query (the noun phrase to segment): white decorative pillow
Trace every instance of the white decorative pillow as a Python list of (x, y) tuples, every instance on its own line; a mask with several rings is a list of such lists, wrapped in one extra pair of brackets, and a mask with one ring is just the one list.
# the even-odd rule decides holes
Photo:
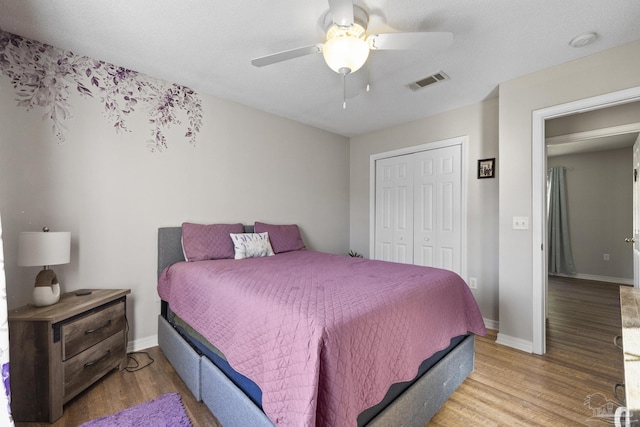
[(275, 255), (270, 243), (268, 232), (261, 233), (243, 233), (239, 234), (229, 233), (234, 244), (235, 255), (234, 259), (240, 259), (258, 257), (271, 256)]

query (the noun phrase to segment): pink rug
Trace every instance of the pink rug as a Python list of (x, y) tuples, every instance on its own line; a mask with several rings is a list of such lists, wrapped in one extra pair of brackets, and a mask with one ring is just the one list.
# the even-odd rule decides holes
[(191, 422), (181, 401), (181, 396), (177, 393), (169, 393), (161, 396), (153, 400), (124, 410), (120, 412), (84, 423), (79, 427), (188, 427), (192, 426)]

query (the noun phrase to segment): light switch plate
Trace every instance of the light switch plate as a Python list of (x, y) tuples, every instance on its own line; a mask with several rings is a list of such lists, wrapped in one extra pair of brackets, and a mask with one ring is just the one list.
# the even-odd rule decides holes
[(513, 217), (513, 224), (512, 228), (514, 229), (523, 230), (529, 229), (529, 218), (527, 217)]

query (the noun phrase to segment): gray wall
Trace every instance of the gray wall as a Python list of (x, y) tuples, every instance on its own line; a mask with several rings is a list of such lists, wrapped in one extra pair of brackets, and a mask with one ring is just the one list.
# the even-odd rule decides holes
[(39, 231), (45, 224), (53, 230), (70, 231), (72, 236), (71, 264), (55, 267), (64, 292), (82, 288), (132, 288), (128, 307), (131, 332), (128, 338), (143, 346), (154, 345), (159, 301), (156, 290), (157, 227), (179, 225), (184, 221), (208, 223), (221, 222), (240, 222), (251, 224), (255, 221), (299, 224), (309, 248), (346, 255), (349, 247), (349, 147), (347, 138), (211, 96), (201, 95), (203, 117), (195, 148), (184, 140), (184, 127), (176, 124), (166, 131), (168, 147), (162, 152), (151, 153), (148, 149), (149, 125), (144, 106), (139, 104), (127, 119), (131, 132), (116, 133), (104, 116), (104, 106), (97, 98), (81, 98), (73, 86), (68, 105), (74, 119), (67, 121), (66, 141), (60, 144), (52, 132), (50, 120), (43, 119), (44, 108), (36, 107), (29, 111), (16, 105), (17, 96), (8, 77), (0, 75), (0, 202), (7, 283), (8, 305), (12, 308), (30, 302), (37, 267), (17, 267), (16, 260), (18, 234), (22, 231)]
[(466, 203), (468, 212), (467, 225), (467, 277), (478, 278), (478, 289), (472, 291), (480, 307), (483, 316), (491, 327), (497, 328), (498, 312), (498, 249), (497, 245), (498, 221), (498, 183), (501, 178), (499, 172), (494, 179), (477, 179), (477, 159), (497, 157), (498, 143), (498, 99), (492, 98), (479, 103), (398, 126), (352, 138), (350, 146), (350, 240), (352, 249), (369, 256), (370, 234), (370, 159), (371, 155), (408, 147), (412, 147), (466, 135), (468, 140), (465, 162), (467, 170), (467, 198)]
[[(551, 157), (547, 161), (548, 167), (563, 166), (567, 168), (566, 175), (568, 206), (571, 242), (575, 265), (578, 277), (589, 279), (633, 281), (633, 259), (632, 246), (624, 241), (624, 237), (631, 237), (633, 233), (632, 160), (632, 147), (621, 149)], [(609, 261), (603, 260), (603, 254), (609, 254)]]
[(581, 132), (591, 131), (595, 130), (640, 122), (640, 101), (636, 101), (614, 106), (548, 120), (545, 122), (545, 137), (547, 138)]
[(500, 141), (499, 156), (499, 246), (499, 280), (500, 338), (513, 343), (521, 343), (522, 348), (533, 344), (533, 275), (540, 272), (533, 272), (533, 230), (512, 230), (512, 219), (515, 215), (532, 217), (532, 152), (532, 119), (534, 111), (621, 90), (640, 86), (640, 41), (628, 44), (500, 84), (499, 95), (499, 137)]

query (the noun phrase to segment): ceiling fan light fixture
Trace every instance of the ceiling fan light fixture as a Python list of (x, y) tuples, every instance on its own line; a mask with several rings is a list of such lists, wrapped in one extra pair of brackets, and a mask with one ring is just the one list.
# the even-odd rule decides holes
[(323, 56), (328, 66), (337, 73), (345, 75), (356, 71), (362, 67), (368, 59), (369, 51), (369, 44), (364, 40), (365, 30), (360, 24), (354, 24), (349, 27), (332, 26), (327, 33), (327, 40), (323, 47)]

